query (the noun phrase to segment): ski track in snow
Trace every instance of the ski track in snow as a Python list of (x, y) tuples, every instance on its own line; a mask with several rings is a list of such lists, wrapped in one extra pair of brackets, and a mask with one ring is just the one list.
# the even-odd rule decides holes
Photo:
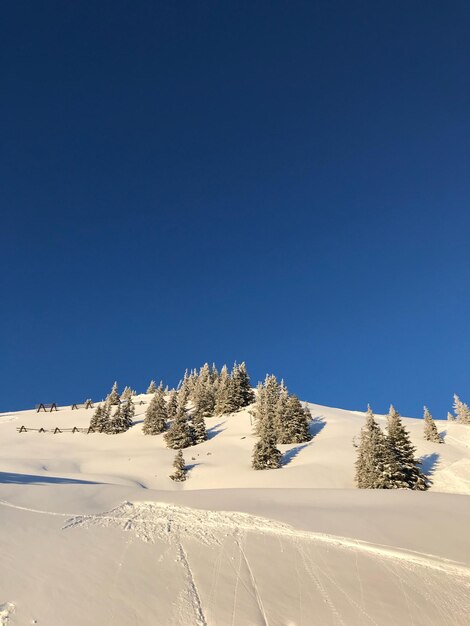
[[(419, 600), (436, 604), (436, 612), (453, 624), (464, 624), (466, 611), (470, 611), (470, 604), (466, 595), (470, 586), (470, 566), (431, 555), (334, 535), (298, 530), (284, 523), (244, 513), (200, 510), (167, 503), (145, 502), (125, 502), (111, 510), (100, 514), (81, 515), (43, 511), (20, 506), (1, 500), (0, 505), (34, 513), (66, 518), (64, 531), (76, 528), (109, 527), (119, 528), (146, 542), (162, 541), (173, 546), (183, 569), (185, 582), (178, 601), (176, 623), (203, 626), (216, 623), (213, 607), (217, 592), (227, 538), (232, 537), (238, 549), (238, 564), (229, 561), (234, 573), (234, 588), (229, 621), (234, 626), (236, 622), (237, 600), (240, 584), (248, 592), (258, 610), (263, 626), (270, 626), (268, 614), (254, 573), (245, 550), (245, 542), (249, 535), (265, 541), (272, 537), (279, 545), (281, 553), (286, 552), (282, 542), (291, 542), (296, 555), (295, 568), (299, 590), (299, 620), (303, 621), (302, 581), (309, 581), (307, 593), (313, 601), (319, 596), (328, 608), (333, 625), (345, 626), (345, 616), (356, 614), (362, 623), (377, 626), (377, 622), (364, 606), (364, 593), (357, 557), (372, 558), (395, 579), (408, 609), (409, 625), (413, 624), (413, 615), (419, 615)], [(219, 549), (214, 562), (207, 604), (204, 608), (185, 545), (194, 542)], [(335, 580), (335, 574), (322, 552), (329, 549), (339, 549), (351, 553), (351, 567), (356, 572), (357, 598)], [(444, 588), (439, 602), (430, 595), (443, 574)], [(15, 606), (7, 604), (0, 605), (0, 624), (7, 624), (6, 606)], [(116, 574), (116, 583), (130, 540), (124, 546)], [(412, 584), (418, 569), (420, 573), (420, 586)], [(412, 596), (406, 591), (414, 588), (417, 594)], [(347, 612), (341, 607), (344, 601), (349, 608)], [(427, 583), (433, 586), (430, 594), (426, 588)], [(247, 571), (242, 576), (242, 567)]]

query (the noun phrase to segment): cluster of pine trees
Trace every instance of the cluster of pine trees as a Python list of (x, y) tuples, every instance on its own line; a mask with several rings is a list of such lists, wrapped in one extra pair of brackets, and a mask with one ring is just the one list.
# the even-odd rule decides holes
[(309, 410), (303, 407), (296, 395), (290, 395), (283, 381), (279, 383), (274, 375), (267, 375), (264, 382), (258, 384), (256, 397), (255, 416), (255, 432), (260, 437), (253, 450), (252, 467), (257, 470), (280, 468), (282, 455), (275, 445), (284, 444), (301, 443), (310, 441), (309, 425), (311, 418)]
[(415, 449), (411, 442), (409, 434), (403, 424), (399, 414), (392, 405), (387, 418), (388, 422), (386, 434), (382, 431), (375, 419), (372, 410), (369, 405), (366, 416), (366, 422), (361, 432), (356, 463), (356, 483), (359, 488), (367, 489), (394, 489), (403, 488), (417, 490), (426, 490), (430, 484), (420, 468), (420, 462), (415, 457)]
[(463, 424), (470, 424), (470, 408), (467, 403), (462, 402), (457, 394), (454, 394), (454, 400), (453, 407), (455, 415), (449, 412), (447, 415), (447, 419), (450, 421), (456, 421)]
[(225, 364), (219, 373), (215, 365), (210, 366), (206, 363), (197, 371), (186, 372), (177, 390), (163, 390), (162, 382), (158, 388), (152, 380), (146, 393), (154, 394), (147, 410), (142, 430), (145, 434), (154, 435), (163, 433), (168, 447), (179, 450), (208, 440), (205, 419), (214, 416), (233, 412), (250, 404), (254, 399), (249, 376), (245, 364), (235, 364), (230, 372)]
[(132, 399), (132, 395), (135, 395), (130, 388), (126, 387), (122, 395), (119, 395), (117, 383), (115, 382), (110, 393), (103, 404), (98, 405), (90, 421), (89, 427), (90, 431), (110, 434), (117, 434), (127, 431), (133, 424), (135, 413), (135, 408)]

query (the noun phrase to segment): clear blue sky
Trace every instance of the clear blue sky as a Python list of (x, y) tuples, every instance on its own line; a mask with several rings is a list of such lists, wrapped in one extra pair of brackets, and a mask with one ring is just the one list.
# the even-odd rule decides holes
[(1, 98), (0, 184), (2, 261), (0, 410), (27, 408), (40, 401), (66, 403), (104, 396), (114, 380), (142, 390), (151, 378), (175, 384), (186, 367), (245, 360), (254, 383), (270, 371), (284, 377), (290, 389), (306, 400), (360, 410), (369, 402), (381, 413), (392, 401), (403, 414), (420, 415), (425, 402), (436, 417), (445, 417), (455, 391), (470, 402), (470, 4), (466, 2), (232, 2), (16, 1), (2, 5), (0, 30)]

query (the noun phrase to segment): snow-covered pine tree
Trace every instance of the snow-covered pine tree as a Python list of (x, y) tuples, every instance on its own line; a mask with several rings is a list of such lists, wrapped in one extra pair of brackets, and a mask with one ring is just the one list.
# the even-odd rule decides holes
[(193, 416), (192, 420), (192, 424), (194, 433), (194, 443), (197, 444), (202, 443), (208, 439), (205, 421), (203, 414), (198, 413)]
[(283, 408), (281, 409), (282, 413), (278, 415), (278, 424), (277, 443), (283, 444), (302, 443), (310, 441), (312, 438), (309, 431), (309, 420), (303, 407), (297, 396), (291, 394), (287, 399)]
[(175, 456), (173, 464), (174, 470), (173, 474), (169, 476), (173, 481), (180, 482), (185, 481), (186, 479), (187, 470), (185, 466), (185, 462), (181, 448)]
[(167, 407), (162, 390), (157, 388), (147, 408), (143, 426), (143, 433), (146, 435), (156, 435), (166, 431)]
[(188, 447), (194, 444), (194, 431), (192, 427), (188, 422), (185, 408), (179, 403), (176, 410), (176, 414), (170, 427), (164, 435), (165, 442), (169, 448), (176, 449), (180, 449)]
[(452, 413), (448, 412), (447, 415), (447, 421), (456, 421), (456, 420), (455, 416)]
[(201, 370), (192, 394), (192, 397), (194, 405), (194, 415), (199, 417), (206, 418), (214, 415), (215, 403), (214, 389), (212, 384), (210, 370), (208, 364), (206, 363)]
[(375, 420), (371, 407), (368, 405), (366, 416), (366, 422), (361, 431), (359, 444), (357, 445), (358, 453), (355, 465), (355, 480), (359, 489), (391, 489), (396, 487), (392, 479), (395, 462), (389, 446), (386, 437)]
[(127, 423), (125, 418), (123, 415), (123, 407), (120, 405), (118, 405), (116, 411), (112, 416), (109, 422), (109, 428), (105, 431), (109, 434), (118, 434), (127, 431), (128, 429)]
[(279, 468), (281, 465), (282, 454), (276, 447), (274, 428), (266, 428), (258, 441), (254, 446), (252, 460), (252, 468), (256, 470), (273, 469)]
[(470, 410), (469, 406), (465, 403), (461, 401), (457, 394), (454, 394), (454, 406), (453, 404), (454, 411), (457, 417), (457, 422), (464, 424), (470, 424)]
[(123, 391), (121, 395), (121, 401), (123, 401), (129, 399), (133, 394), (132, 389), (128, 386), (126, 386)]
[(116, 381), (115, 381), (112, 387), (112, 389), (110, 393), (107, 398), (107, 399), (111, 405), (115, 405), (119, 404), (120, 400), (120, 397), (118, 391), (118, 386)]
[(232, 406), (230, 400), (230, 376), (226, 365), (224, 365), (221, 370), (219, 377), (215, 401), (215, 414), (220, 415), (232, 412)]
[(212, 385), (216, 388), (218, 381), (219, 377), (219, 373), (215, 364), (213, 362), (210, 373), (210, 377)]
[(412, 445), (409, 434), (403, 424), (399, 414), (391, 404), (388, 416), (387, 439), (389, 446), (395, 460), (392, 479), (397, 488), (407, 488), (415, 490), (427, 490), (429, 482), (427, 478), (420, 470), (420, 462), (414, 457), (416, 448)]
[(240, 393), (242, 401), (241, 408), (245, 407), (253, 403), (255, 398), (251, 384), (250, 378), (244, 361), (238, 367), (238, 377), (239, 381)]
[(146, 392), (148, 394), (152, 394), (156, 392), (157, 388), (156, 384), (154, 380), (151, 380)]
[(167, 419), (171, 420), (175, 418), (177, 412), (178, 400), (178, 393), (173, 389), (168, 393), (167, 410)]
[(255, 431), (260, 437), (266, 429), (273, 432), (275, 439), (277, 435), (276, 430), (276, 410), (282, 390), (284, 389), (288, 393), (286, 388), (278, 383), (275, 375), (267, 375), (263, 384), (258, 384), (255, 411)]
[(101, 405), (98, 405), (90, 420), (89, 428), (95, 432), (99, 430), (99, 426), (102, 422), (103, 408)]
[(133, 426), (134, 419), (135, 415), (135, 407), (130, 397), (122, 404), (122, 420), (126, 427), (126, 430)]
[(425, 440), (430, 441), (436, 443), (444, 443), (443, 439), (440, 436), (433, 418), (427, 407), (425, 405), (424, 410), (424, 436)]

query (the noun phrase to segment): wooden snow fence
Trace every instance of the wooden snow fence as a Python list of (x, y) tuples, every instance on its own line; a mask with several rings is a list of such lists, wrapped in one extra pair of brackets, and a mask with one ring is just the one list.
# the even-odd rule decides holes
[(87, 409), (92, 408), (94, 407), (93, 402), (90, 400), (88, 400), (84, 403), (76, 403), (72, 404), (71, 409), (74, 410), (78, 410), (79, 408), (83, 408)]
[(28, 432), (51, 433), (56, 434), (68, 432), (74, 433), (81, 432), (86, 433), (90, 432), (90, 428), (80, 428), (75, 426), (70, 428), (63, 428), (55, 427), (50, 429), (46, 429), (42, 427), (38, 428), (32, 428), (22, 425), (21, 427), (17, 427), (16, 430), (20, 433)]
[(46, 413), (48, 408), (50, 413), (54, 410), (57, 411), (58, 409), (56, 403), (47, 404), (43, 403), (41, 403), (37, 405), (36, 404), (35, 408), (38, 413), (42, 410)]

